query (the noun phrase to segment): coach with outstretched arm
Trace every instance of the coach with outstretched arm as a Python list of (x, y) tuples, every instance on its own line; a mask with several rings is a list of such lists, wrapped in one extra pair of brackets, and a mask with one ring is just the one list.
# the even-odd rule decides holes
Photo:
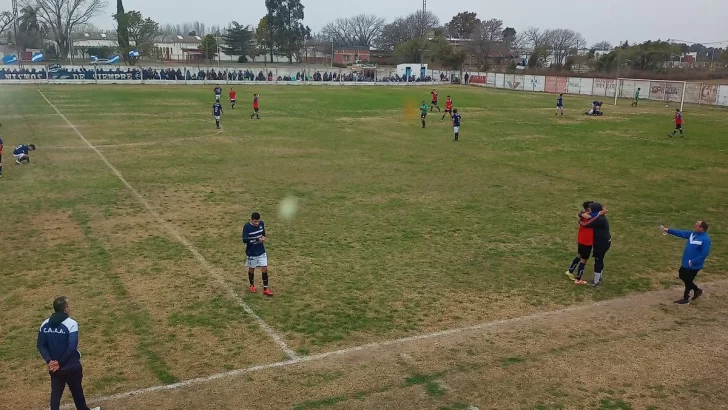
[(698, 273), (703, 268), (704, 263), (710, 252), (711, 244), (711, 240), (707, 233), (708, 225), (706, 221), (697, 221), (694, 226), (692, 231), (674, 229), (663, 227), (664, 232), (687, 240), (682, 258), (681, 266), (679, 270), (679, 278), (685, 283), (685, 289), (683, 298), (675, 301), (676, 304), (689, 304), (690, 300), (690, 292), (693, 291), (693, 300), (699, 298), (704, 292), (693, 282)]

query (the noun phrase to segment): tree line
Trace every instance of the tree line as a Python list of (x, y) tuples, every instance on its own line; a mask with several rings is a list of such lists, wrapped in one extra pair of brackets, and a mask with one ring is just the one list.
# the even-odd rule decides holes
[[(325, 25), (316, 33), (303, 23), (305, 15), (302, 0), (265, 0), (267, 12), (260, 20), (255, 28), (233, 21), (224, 27), (196, 22), (164, 26), (134, 10), (125, 11), (122, 0), (118, 0), (114, 17), (118, 44), (117, 52), (129, 63), (133, 64), (137, 58), (129, 55), (129, 50), (138, 49), (142, 55), (154, 57), (153, 41), (158, 35), (185, 35), (201, 37), (200, 51), (206, 59), (213, 60), (219, 49), (227, 55), (238, 56), (240, 62), (262, 55), (284, 55), (289, 62), (300, 61), (302, 51), (309, 48), (333, 55), (333, 48), (373, 48), (392, 55), (397, 62), (433, 63), (452, 69), (460, 69), (466, 62), (473, 69), (487, 70), (493, 64), (522, 64), (532, 68), (548, 67), (569, 69), (577, 63), (601, 71), (611, 71), (623, 67), (658, 71), (682, 52), (698, 52), (698, 61), (716, 61), (728, 63), (728, 53), (725, 49), (660, 41), (650, 41), (634, 46), (625, 42), (616, 47), (602, 40), (589, 47), (583, 35), (570, 29), (544, 29), (529, 27), (520, 32), (496, 18), (480, 19), (475, 12), (459, 12), (443, 25), (433, 13), (420, 10), (387, 23), (386, 19), (372, 14), (363, 14), (337, 19)], [(14, 31), (12, 13), (0, 11), (0, 38), (6, 38), (20, 50), (45, 48), (49, 56), (60, 58), (66, 55), (71, 41), (70, 36), (82, 30), (92, 28), (88, 22), (104, 10), (106, 0), (21, 0), (23, 5), (18, 20), (18, 31)], [(44, 43), (45, 38), (53, 40), (55, 47)]]

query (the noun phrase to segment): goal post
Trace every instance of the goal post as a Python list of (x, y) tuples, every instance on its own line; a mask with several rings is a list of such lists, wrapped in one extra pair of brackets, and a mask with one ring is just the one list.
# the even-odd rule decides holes
[(687, 81), (655, 80), (624, 78), (617, 78), (614, 98), (614, 105), (618, 105), (619, 99), (634, 99), (639, 89), (639, 99), (646, 100), (679, 103), (681, 112), (683, 110), (687, 85)]

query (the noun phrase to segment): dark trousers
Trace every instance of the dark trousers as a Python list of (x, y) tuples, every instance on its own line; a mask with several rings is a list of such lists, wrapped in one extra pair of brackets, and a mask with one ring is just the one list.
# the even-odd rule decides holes
[(689, 300), (691, 290), (696, 292), (700, 290), (694, 282), (699, 270), (682, 267), (679, 270), (679, 278), (685, 283), (684, 299)]
[(83, 391), (82, 384), (82, 380), (83, 376), (82, 367), (69, 370), (60, 370), (50, 373), (51, 379), (51, 389), (50, 410), (59, 410), (62, 396), (66, 385), (69, 387), (77, 410), (89, 410)]

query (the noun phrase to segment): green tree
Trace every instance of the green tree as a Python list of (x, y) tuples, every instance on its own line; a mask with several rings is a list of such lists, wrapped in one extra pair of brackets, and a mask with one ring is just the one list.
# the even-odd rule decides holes
[(150, 18), (144, 18), (140, 12), (133, 10), (125, 14), (128, 25), (128, 34), (130, 42), (133, 42), (135, 46), (139, 48), (152, 45), (155, 37), (159, 32), (159, 24)]
[(222, 38), (223, 42), (220, 46), (221, 50), (228, 55), (239, 56), (243, 57), (250, 55), (251, 57), (255, 55), (253, 41), (253, 33), (249, 26), (243, 26), (238, 23), (233, 21), (231, 26)]
[(207, 59), (211, 64), (217, 53), (217, 42), (214, 36), (209, 34), (202, 38), (202, 41), (198, 49), (203, 53), (203, 58)]
[(117, 12), (112, 17), (116, 20), (117, 24), (117, 40), (120, 48), (124, 55), (125, 60), (130, 47), (128, 27), (127, 16), (125, 12), (122, 0), (117, 0)]
[(271, 61), (272, 62), (274, 58), (275, 47), (275, 43), (273, 34), (273, 26), (269, 23), (270, 19), (267, 15), (260, 19), (258, 26), (256, 29), (255, 36), (258, 47), (264, 54), (269, 53)]
[(445, 28), (448, 36), (461, 39), (470, 39), (481, 23), (475, 12), (460, 12), (452, 18), (450, 22), (445, 25)]
[(293, 63), (293, 56), (298, 55), (303, 48), (306, 39), (310, 37), (311, 31), (309, 27), (303, 25), (304, 13), (304, 7), (300, 0), (266, 0), (265, 2), (268, 12), (266, 16), (270, 27), (273, 41), (279, 52), (288, 57), (289, 63)]

